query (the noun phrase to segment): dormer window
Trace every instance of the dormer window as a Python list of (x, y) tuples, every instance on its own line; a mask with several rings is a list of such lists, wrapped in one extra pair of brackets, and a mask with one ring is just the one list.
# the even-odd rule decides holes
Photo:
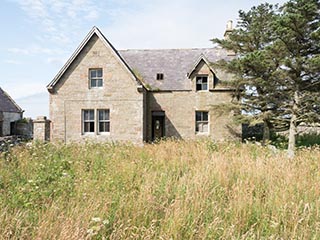
[(96, 69), (89, 69), (89, 80), (90, 88), (95, 88), (104, 86), (103, 85), (103, 72), (102, 68), (98, 68)]
[(162, 73), (157, 73), (156, 78), (158, 80), (163, 80), (164, 78), (164, 74)]
[(196, 79), (196, 89), (197, 91), (201, 91), (208, 90), (208, 77), (206, 76), (197, 76)]

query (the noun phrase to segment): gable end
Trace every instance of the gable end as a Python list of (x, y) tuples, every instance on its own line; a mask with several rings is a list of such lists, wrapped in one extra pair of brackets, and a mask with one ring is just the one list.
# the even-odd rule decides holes
[(121, 64), (124, 68), (129, 73), (132, 78), (137, 84), (138, 90), (139, 90), (144, 87), (143, 86), (142, 82), (137, 78), (132, 70), (129, 66), (114, 47), (113, 46), (105, 37), (98, 28), (94, 26), (81, 43), (78, 47), (65, 64), (54, 78), (47, 86), (48, 91), (51, 93), (54, 91), (54, 88), (60, 80), (63, 75), (71, 65), (83, 49), (88, 43), (95, 34), (102, 42), (103, 42), (106, 47), (111, 49), (111, 51), (115, 57)]

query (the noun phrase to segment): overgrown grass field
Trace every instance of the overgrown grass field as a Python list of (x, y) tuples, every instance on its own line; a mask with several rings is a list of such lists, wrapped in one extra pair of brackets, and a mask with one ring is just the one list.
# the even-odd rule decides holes
[(226, 143), (216, 144), (207, 140), (202, 141), (167, 141), (142, 147), (122, 144), (98, 144), (88, 143), (83, 145), (69, 144), (71, 145), (37, 144), (12, 148), (9, 152), (0, 154), (0, 239), (320, 239), (320, 148), (299, 148), (295, 159), (288, 159), (285, 152), (280, 151), (276, 152), (254, 144)]

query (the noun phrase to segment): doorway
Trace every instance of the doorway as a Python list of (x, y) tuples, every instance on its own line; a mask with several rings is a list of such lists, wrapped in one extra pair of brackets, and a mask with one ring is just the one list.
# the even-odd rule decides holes
[(0, 121), (0, 137), (3, 136), (3, 121)]
[(163, 111), (155, 111), (153, 112), (152, 113), (152, 141), (163, 138), (165, 135), (165, 112)]

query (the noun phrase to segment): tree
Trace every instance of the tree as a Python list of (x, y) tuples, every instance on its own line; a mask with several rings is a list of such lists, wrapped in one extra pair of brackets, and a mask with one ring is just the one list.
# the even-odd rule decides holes
[(236, 29), (229, 33), (225, 39), (213, 39), (212, 41), (218, 44), (222, 47), (236, 54), (236, 58), (228, 62), (223, 60), (218, 63), (218, 67), (234, 74), (234, 79), (231, 83), (237, 89), (236, 93), (241, 100), (233, 103), (233, 107), (247, 114), (241, 115), (240, 122), (248, 122), (254, 124), (262, 122), (264, 126), (263, 139), (263, 145), (270, 139), (270, 128), (274, 128), (272, 120), (279, 108), (278, 105), (280, 100), (276, 90), (277, 87), (275, 83), (277, 79), (276, 74), (280, 64), (278, 58), (274, 58), (273, 46), (270, 44), (275, 40), (272, 31), (272, 24), (277, 16), (277, 7), (267, 3), (252, 7), (250, 11), (246, 12), (239, 10), (239, 20)]
[(288, 156), (294, 157), (295, 142), (298, 125), (303, 122), (308, 123), (320, 122), (320, 78), (320, 61), (319, 52), (320, 47), (319, 0), (291, 0), (279, 8), (268, 3), (253, 7), (247, 13), (239, 11), (240, 19), (236, 28), (225, 40), (213, 39), (213, 43), (217, 43), (222, 47), (232, 51), (236, 54), (236, 58), (229, 62), (221, 62), (217, 65), (234, 74), (235, 78), (234, 84), (237, 89), (244, 89), (238, 92), (241, 99), (238, 103), (241, 110), (249, 113), (245, 118), (260, 120), (264, 123), (264, 140), (268, 139), (269, 128), (277, 130), (289, 127)]
[(289, 157), (293, 157), (297, 132), (297, 126), (303, 122), (305, 123), (320, 122), (320, 81), (319, 77), (320, 71), (320, 23), (320, 4), (318, 0), (292, 0), (281, 6), (281, 15), (274, 23), (273, 29), (278, 40), (276, 42), (278, 50), (282, 52), (280, 68), (282, 72), (282, 94), (285, 94), (287, 101), (283, 101), (280, 108), (285, 109), (285, 115), (289, 117), (290, 124), (289, 131), (288, 153)]

